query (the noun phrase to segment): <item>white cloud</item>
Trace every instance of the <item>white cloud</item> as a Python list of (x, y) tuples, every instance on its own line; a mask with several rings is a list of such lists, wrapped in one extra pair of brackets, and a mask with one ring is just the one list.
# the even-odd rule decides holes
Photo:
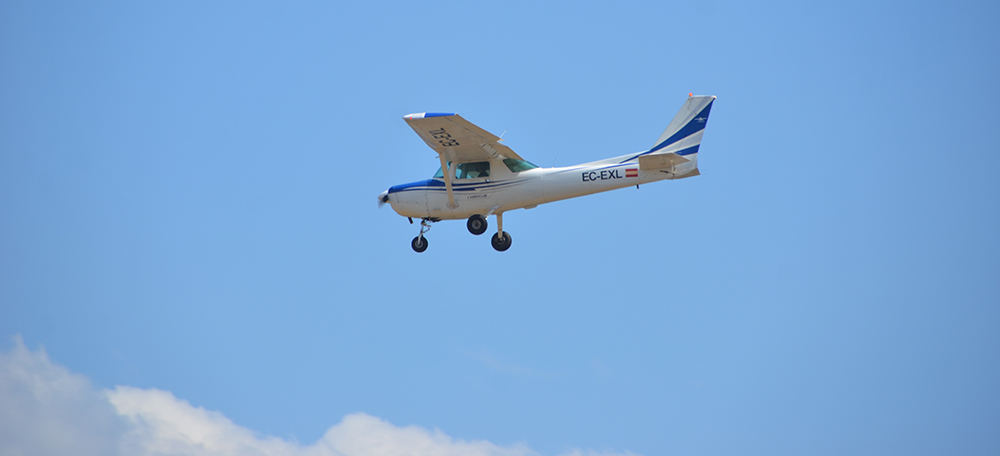
[[(0, 353), (0, 456), (93, 455), (170, 456), (523, 456), (538, 454), (524, 445), (501, 446), (485, 441), (467, 441), (452, 438), (439, 430), (430, 430), (415, 426), (399, 426), (363, 413), (347, 415), (341, 423), (332, 426), (319, 441), (311, 445), (303, 445), (276, 437), (262, 436), (229, 420), (221, 413), (194, 406), (167, 391), (119, 386), (111, 390), (97, 391), (85, 377), (51, 363), (44, 349), (28, 351), (20, 337), (15, 337), (15, 347), (8, 353)], [(614, 456), (614, 454), (572, 449), (566, 456)], [(621, 456), (636, 456), (630, 452)]]
[(117, 444), (124, 434), (125, 426), (118, 418), (114, 408), (105, 397), (94, 389), (86, 378), (51, 363), (43, 349), (32, 353), (26, 349), (20, 337), (15, 337), (16, 347), (9, 353), (0, 352), (0, 435), (0, 455), (30, 455), (34, 456), (61, 455), (102, 455), (117, 454)]

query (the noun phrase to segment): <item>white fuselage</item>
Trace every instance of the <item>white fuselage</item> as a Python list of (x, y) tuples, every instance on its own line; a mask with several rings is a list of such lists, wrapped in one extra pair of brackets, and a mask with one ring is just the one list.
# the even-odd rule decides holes
[(639, 166), (637, 153), (574, 166), (553, 168), (535, 168), (513, 173), (499, 160), (490, 160), (491, 175), (487, 178), (451, 179), (455, 206), (451, 208), (444, 179), (436, 178), (391, 187), (382, 195), (387, 195), (386, 200), (399, 215), (415, 218), (425, 218), (433, 220), (464, 219), (476, 214), (487, 215), (522, 208), (531, 208), (541, 204), (662, 180), (686, 177), (696, 170), (697, 154), (688, 155), (689, 162), (670, 169), (644, 170)]

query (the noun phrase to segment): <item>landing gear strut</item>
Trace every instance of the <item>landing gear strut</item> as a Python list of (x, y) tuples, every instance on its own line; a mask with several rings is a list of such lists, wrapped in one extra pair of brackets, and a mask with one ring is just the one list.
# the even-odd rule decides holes
[(421, 229), (419, 235), (411, 241), (411, 246), (414, 251), (418, 253), (422, 253), (426, 250), (428, 246), (428, 242), (424, 235), (431, 227), (428, 219), (422, 219), (421, 224)]
[(475, 235), (481, 235), (487, 230), (488, 226), (487, 220), (483, 216), (476, 214), (469, 218), (467, 223), (467, 227), (470, 232)]
[(497, 217), (498, 231), (491, 239), (491, 243), (494, 249), (498, 251), (506, 251), (511, 245), (512, 239), (509, 233), (505, 233), (502, 228), (502, 213), (497, 213), (496, 216)]

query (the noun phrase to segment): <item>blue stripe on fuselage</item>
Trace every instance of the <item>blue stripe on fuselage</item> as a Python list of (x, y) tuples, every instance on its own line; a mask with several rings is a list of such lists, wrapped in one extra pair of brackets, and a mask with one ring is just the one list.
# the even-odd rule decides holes
[[(429, 179), (424, 181), (420, 181), (392, 186), (388, 191), (389, 194), (405, 191), (422, 190), (439, 190), (444, 191), (446, 186), (443, 180), (433, 179)], [(488, 189), (492, 190), (523, 182), (524, 180), (518, 181), (481, 182), (465, 183), (452, 183), (453, 191), (459, 192), (464, 191), (480, 191), (484, 189)]]
[(433, 179), (428, 179), (428, 180), (396, 185), (389, 188), (388, 193), (390, 194), (403, 191), (409, 190), (418, 187), (436, 186), (437, 185), (444, 186), (444, 183)]

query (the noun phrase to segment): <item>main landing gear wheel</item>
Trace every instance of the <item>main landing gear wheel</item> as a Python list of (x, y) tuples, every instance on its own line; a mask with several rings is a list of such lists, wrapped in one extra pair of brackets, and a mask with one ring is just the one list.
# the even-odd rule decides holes
[(476, 214), (469, 218), (467, 223), (467, 227), (470, 232), (475, 235), (481, 235), (487, 230), (488, 226), (487, 220), (483, 216)]
[(428, 248), (428, 243), (427, 239), (421, 236), (419, 236), (414, 238), (411, 242), (411, 246), (414, 251), (418, 253), (424, 252)]
[(511, 245), (512, 239), (509, 233), (505, 232), (503, 234), (503, 238), (500, 237), (500, 233), (494, 234), (491, 240), (491, 243), (494, 249), (498, 251), (506, 251)]

